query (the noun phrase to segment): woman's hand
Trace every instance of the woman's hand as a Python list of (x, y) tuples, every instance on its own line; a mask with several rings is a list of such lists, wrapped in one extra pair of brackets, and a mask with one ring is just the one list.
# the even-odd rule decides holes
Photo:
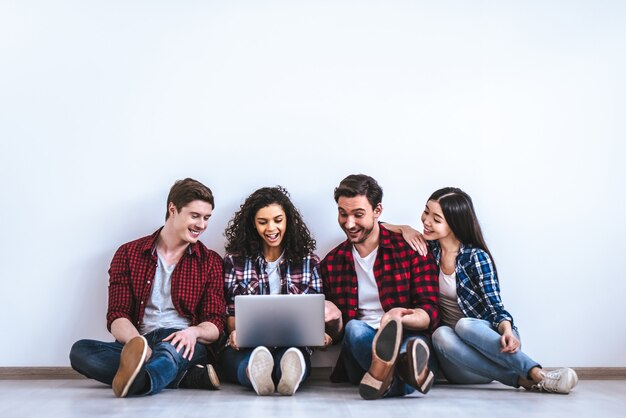
[(501, 349), (500, 351), (504, 353), (510, 353), (512, 354), (517, 352), (520, 346), (520, 342), (515, 335), (511, 332), (507, 332), (502, 335), (500, 339)]
[(333, 344), (333, 340), (330, 336), (329, 334), (325, 333), (324, 336), (324, 342), (322, 346), (320, 347), (319, 348), (320, 351), (325, 351)]
[(428, 246), (423, 236), (420, 232), (408, 225), (398, 225), (390, 224), (385, 222), (381, 224), (389, 230), (397, 233), (401, 233), (403, 238), (409, 245), (412, 249), (416, 251), (422, 256), (426, 256), (428, 252)]
[(425, 256), (428, 252), (428, 247), (426, 242), (422, 234), (418, 231), (408, 225), (404, 225), (400, 227), (403, 238), (409, 245), (413, 250), (417, 251), (420, 255)]
[(520, 346), (520, 342), (513, 332), (511, 324), (508, 320), (505, 320), (500, 323), (498, 327), (498, 331), (501, 335), (500, 339), (501, 351), (503, 353), (513, 353), (517, 352)]
[(231, 346), (233, 349), (238, 350), (239, 350), (239, 347), (237, 346), (236, 331), (237, 330), (233, 330), (229, 335), (227, 342), (227, 346)]

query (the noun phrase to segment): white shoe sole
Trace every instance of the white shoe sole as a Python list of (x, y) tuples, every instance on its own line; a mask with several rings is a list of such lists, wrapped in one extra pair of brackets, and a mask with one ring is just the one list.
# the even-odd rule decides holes
[(306, 368), (306, 364), (303, 356), (300, 350), (292, 347), (286, 351), (282, 358), (280, 363), (281, 371), (281, 378), (277, 387), (278, 392), (282, 395), (291, 396), (296, 392), (304, 376)]
[(256, 393), (260, 396), (265, 396), (273, 394), (275, 390), (274, 384), (272, 378), (272, 373), (274, 366), (274, 361), (272, 355), (267, 348), (261, 346), (256, 348), (252, 353), (248, 365), (248, 377)]
[(146, 358), (148, 345), (147, 340), (141, 335), (130, 340), (123, 348), (120, 357), (120, 365), (112, 383), (113, 392), (117, 398), (122, 398), (126, 397), (131, 386), (144, 363)]

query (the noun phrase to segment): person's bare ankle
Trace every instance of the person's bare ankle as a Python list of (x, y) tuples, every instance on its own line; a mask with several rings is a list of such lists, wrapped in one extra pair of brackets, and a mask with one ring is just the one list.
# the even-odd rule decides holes
[(536, 384), (540, 382), (543, 378), (543, 376), (541, 372), (543, 370), (539, 367), (534, 366), (530, 371), (529, 374), (530, 381), (532, 381), (532, 384)]
[(522, 387), (527, 390), (531, 390), (530, 389), (535, 382), (534, 382), (531, 380), (524, 378), (520, 376), (518, 379), (518, 385)]

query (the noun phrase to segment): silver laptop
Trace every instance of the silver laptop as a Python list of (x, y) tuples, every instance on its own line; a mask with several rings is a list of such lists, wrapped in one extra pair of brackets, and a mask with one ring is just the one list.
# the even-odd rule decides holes
[(324, 341), (324, 302), (325, 298), (323, 294), (299, 295), (240, 295), (235, 297), (235, 323), (237, 335), (237, 343), (239, 347), (256, 347), (261, 345), (271, 347), (287, 347), (322, 346)]

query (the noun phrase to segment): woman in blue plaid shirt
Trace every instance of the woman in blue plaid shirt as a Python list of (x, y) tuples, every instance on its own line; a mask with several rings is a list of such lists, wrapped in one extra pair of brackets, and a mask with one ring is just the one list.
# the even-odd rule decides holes
[[(551, 371), (544, 371), (541, 366), (522, 351), (519, 333), (514, 325), (512, 316), (505, 309), (501, 299), (496, 267), (484, 239), (470, 196), (459, 188), (446, 187), (434, 192), (428, 200), (421, 218), (424, 228), (423, 235), (439, 266), (440, 310), (442, 317), (441, 325), (432, 336), (433, 346), (442, 371), (449, 382), (463, 384), (487, 383), (495, 380), (512, 387), (523, 387), (528, 390), (567, 394), (578, 382), (577, 374), (571, 368), (563, 368)], [(390, 227), (402, 232), (406, 240), (414, 246), (418, 246), (419, 234), (412, 227)]]
[(221, 371), (225, 380), (253, 388), (258, 395), (272, 395), (276, 390), (283, 395), (293, 395), (310, 373), (310, 358), (311, 352), (308, 348), (286, 347), (257, 347), (253, 350), (238, 347), (235, 326), (235, 311), (234, 300), (236, 295), (293, 294), (322, 293), (319, 271), (319, 258), (313, 253), (316, 244), (298, 211), (289, 198), (288, 192), (283, 187), (266, 187), (257, 190), (248, 197), (231, 219), (225, 232), (228, 241), (224, 261), (225, 296), (227, 307), (227, 327), (228, 337), (227, 346), (220, 358)]

